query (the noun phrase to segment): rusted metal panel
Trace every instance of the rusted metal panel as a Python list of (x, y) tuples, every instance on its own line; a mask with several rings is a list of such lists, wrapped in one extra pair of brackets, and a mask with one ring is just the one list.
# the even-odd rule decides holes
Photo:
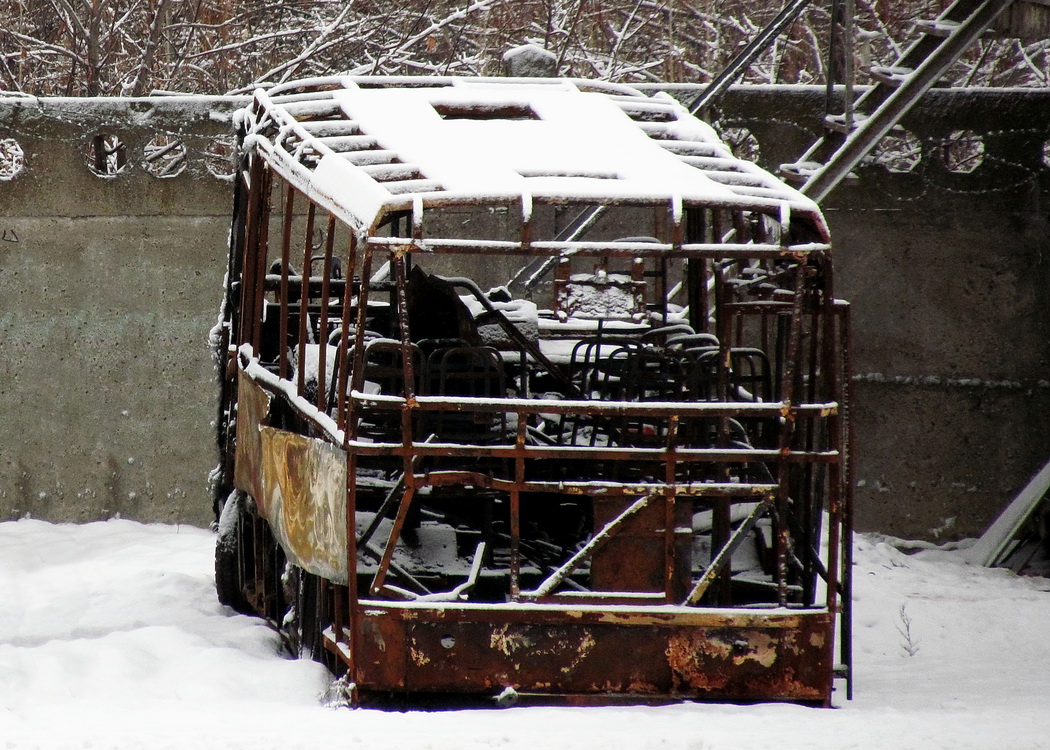
[(346, 453), (330, 443), (265, 426), (273, 396), (242, 370), (239, 374), (239, 389), (235, 486), (254, 498), (257, 514), (267, 520), (275, 537), (291, 562), (312, 573), (341, 584), (346, 584)]
[(346, 508), (346, 453), (327, 442), (264, 426), (260, 428), (263, 490), (261, 496), (260, 511), (269, 521), (275, 535), (290, 561), (309, 572), (341, 584), (347, 583)]
[[(648, 505), (625, 524), (625, 528), (593, 555), (591, 562), (592, 586), (597, 591), (663, 592), (665, 588), (666, 562), (664, 548), (665, 525), (664, 520), (666, 500)], [(688, 588), (691, 569), (692, 519), (692, 500), (683, 499), (674, 505), (675, 516), (673, 590), (681, 599)], [(596, 497), (592, 500), (595, 527), (600, 528), (624, 511), (627, 503), (623, 498), (608, 498)]]
[(238, 392), (236, 434), (236, 458), (234, 480), (234, 486), (257, 500), (264, 497), (262, 477), (262, 452), (259, 428), (264, 422), (269, 414), (272, 396), (242, 371), (238, 368)]
[(692, 699), (824, 701), (830, 693), (832, 674), (830, 655), (831, 615), (820, 610), (788, 615), (697, 611), (656, 616), (635, 611), (512, 608), (416, 610), (366, 606), (363, 610), (359, 686), (364, 691), (495, 693), (508, 686), (520, 692), (596, 696), (613, 694), (652, 695)]

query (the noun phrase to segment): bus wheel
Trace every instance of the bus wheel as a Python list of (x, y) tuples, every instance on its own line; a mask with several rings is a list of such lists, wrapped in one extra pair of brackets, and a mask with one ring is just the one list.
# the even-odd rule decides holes
[(248, 615), (253, 613), (244, 594), (241, 564), (244, 526), (246, 511), (246, 496), (241, 490), (234, 490), (226, 499), (219, 518), (215, 555), (215, 578), (218, 602)]

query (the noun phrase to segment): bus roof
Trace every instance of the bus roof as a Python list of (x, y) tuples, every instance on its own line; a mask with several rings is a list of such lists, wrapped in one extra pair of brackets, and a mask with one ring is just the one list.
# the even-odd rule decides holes
[(247, 146), (260, 152), (277, 172), (359, 231), (370, 232), (391, 213), (442, 205), (506, 205), (520, 202), (527, 216), (534, 202), (605, 205), (669, 203), (674, 213), (691, 206), (719, 206), (757, 210), (778, 215), (805, 213), (823, 224), (815, 203), (753, 163), (734, 157), (710, 126), (696, 118), (666, 93), (650, 97), (630, 87), (582, 80), (444, 77), (331, 77), (299, 81), (256, 92), (253, 104), (242, 113)]

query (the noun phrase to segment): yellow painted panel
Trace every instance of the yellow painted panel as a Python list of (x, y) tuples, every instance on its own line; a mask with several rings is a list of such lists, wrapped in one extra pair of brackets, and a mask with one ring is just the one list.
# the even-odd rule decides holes
[[(262, 481), (260, 427), (268, 419), (272, 396), (258, 385), (241, 370), (238, 371), (238, 398), (236, 432), (236, 459), (234, 477), (234, 485), (251, 496), (258, 503), (264, 502)], [(264, 509), (260, 508), (260, 513), (265, 515)]]
[(326, 442), (265, 426), (260, 428), (263, 494), (261, 504), (274, 533), (290, 561), (308, 571), (344, 585), (348, 580), (346, 564), (346, 455), (343, 450)]

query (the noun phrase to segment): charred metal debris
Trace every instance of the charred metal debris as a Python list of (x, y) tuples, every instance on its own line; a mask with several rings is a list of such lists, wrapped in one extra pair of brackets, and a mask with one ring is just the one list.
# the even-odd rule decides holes
[(754, 165), (734, 158), (710, 129), (667, 96), (647, 97), (628, 87), (574, 80), (434, 78), (317, 78), (260, 91), (238, 119), (240, 152), (224, 303), (214, 339), (220, 363), (217, 584), (221, 601), (278, 622), (296, 651), (324, 661), (347, 679), (353, 703), (512, 696), (550, 701), (788, 700), (830, 705), (835, 675), (849, 677), (851, 540), (848, 305), (834, 298), (830, 236), (816, 204)]

